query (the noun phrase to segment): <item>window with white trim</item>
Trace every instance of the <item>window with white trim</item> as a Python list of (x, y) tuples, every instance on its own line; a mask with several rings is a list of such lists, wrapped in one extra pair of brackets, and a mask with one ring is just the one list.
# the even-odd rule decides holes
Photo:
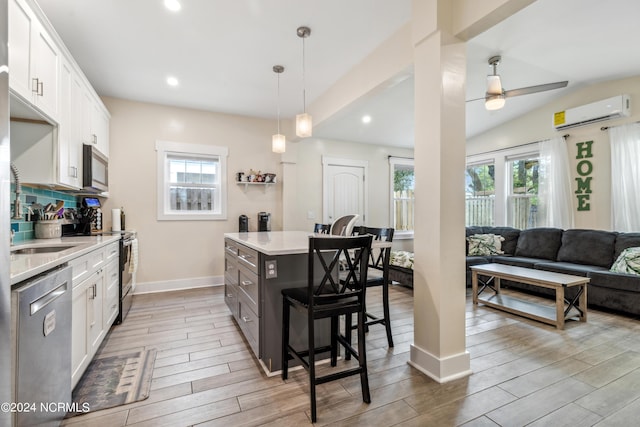
[[(539, 178), (541, 173), (539, 167), (539, 142), (473, 155), (467, 157), (465, 186), (466, 194), (466, 226), (484, 225), (503, 226), (509, 226), (521, 229), (543, 226), (538, 220), (537, 215)], [(480, 200), (481, 205), (475, 206), (476, 200)]]
[(158, 220), (226, 220), (226, 161), (228, 154), (228, 148), (224, 147), (163, 141), (156, 141), (157, 161), (158, 200), (157, 213)]
[(495, 211), (495, 166), (493, 161), (470, 164), (467, 164), (465, 178), (465, 202), (466, 206), (465, 221), (465, 226), (491, 226), (495, 225), (494, 213)]
[(539, 177), (539, 156), (537, 153), (532, 155), (508, 159), (507, 164), (508, 177), (507, 210), (507, 225), (513, 227), (521, 229), (533, 228), (538, 226), (537, 220)]
[(391, 205), (391, 210), (390, 217), (392, 221), (392, 225), (394, 229), (394, 238), (412, 238), (414, 230), (415, 186), (414, 163), (413, 159), (394, 157), (389, 157), (390, 171)]

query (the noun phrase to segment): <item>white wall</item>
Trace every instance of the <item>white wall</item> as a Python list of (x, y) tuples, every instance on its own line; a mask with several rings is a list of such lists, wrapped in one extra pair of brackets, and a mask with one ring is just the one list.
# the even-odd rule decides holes
[[(322, 155), (353, 160), (367, 161), (369, 174), (367, 178), (368, 214), (366, 225), (374, 227), (387, 227), (391, 225), (389, 208), (390, 194), (389, 169), (388, 156), (413, 157), (413, 149), (408, 149), (351, 142), (310, 138), (290, 145), (282, 160), (287, 163), (284, 181), (283, 204), (285, 211), (284, 216), (289, 219), (283, 224), (286, 230), (312, 230), (315, 222), (322, 222), (323, 215), (322, 180)], [(412, 250), (412, 240), (397, 241), (393, 248)], [(316, 219), (307, 219), (309, 210), (314, 213)]]
[[(474, 155), (546, 139), (559, 135), (569, 134), (567, 141), (573, 184), (573, 192), (577, 188), (575, 180), (577, 173), (577, 143), (593, 140), (593, 156), (591, 160), (593, 165), (590, 207), (589, 211), (577, 211), (574, 202), (574, 213), (575, 227), (610, 230), (611, 226), (610, 190), (611, 184), (610, 152), (608, 132), (599, 130), (603, 126), (613, 126), (640, 120), (640, 75), (636, 77), (600, 83), (579, 88), (567, 95), (545, 106), (467, 141), (467, 155)], [(604, 99), (624, 93), (631, 95), (631, 117), (597, 123), (556, 133), (552, 126), (552, 116), (555, 112)]]
[[(123, 206), (126, 213), (126, 229), (137, 229), (140, 240), (140, 257), (137, 278), (139, 289), (147, 290), (175, 288), (187, 284), (213, 284), (214, 277), (221, 281), (224, 270), (223, 233), (238, 231), (238, 215), (247, 214), (250, 218), (250, 230), (255, 231), (258, 211), (267, 211), (272, 213), (272, 230), (282, 229), (281, 183), (267, 188), (251, 187), (246, 190), (234, 182), (236, 172), (252, 169), (275, 173), (281, 178), (280, 156), (271, 152), (271, 138), (274, 128), (274, 121), (156, 105), (111, 98), (103, 98), (111, 114), (110, 135), (110, 197), (105, 204), (105, 228), (111, 228), (110, 209)], [(155, 143), (157, 139), (197, 144), (226, 146), (230, 149), (227, 161), (228, 197), (228, 219), (224, 221), (156, 221), (156, 158)]]

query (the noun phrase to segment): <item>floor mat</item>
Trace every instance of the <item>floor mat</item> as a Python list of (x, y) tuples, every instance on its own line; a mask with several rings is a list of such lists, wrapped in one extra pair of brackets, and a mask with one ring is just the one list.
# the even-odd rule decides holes
[(67, 417), (109, 408), (142, 400), (148, 398), (156, 355), (156, 349), (126, 354), (106, 357), (93, 360), (76, 386), (72, 394), (73, 406), (80, 412), (68, 412)]

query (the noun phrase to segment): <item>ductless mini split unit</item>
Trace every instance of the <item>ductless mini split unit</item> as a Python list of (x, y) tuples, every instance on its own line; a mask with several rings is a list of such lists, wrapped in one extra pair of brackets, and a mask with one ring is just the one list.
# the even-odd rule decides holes
[(577, 107), (554, 113), (553, 118), (553, 126), (558, 131), (575, 127), (587, 125), (597, 122), (630, 116), (630, 96), (625, 94), (613, 97)]

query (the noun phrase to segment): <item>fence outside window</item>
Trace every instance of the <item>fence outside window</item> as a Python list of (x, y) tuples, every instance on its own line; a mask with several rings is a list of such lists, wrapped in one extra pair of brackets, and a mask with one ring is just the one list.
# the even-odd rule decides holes
[(410, 231), (414, 230), (414, 212), (415, 198), (413, 189), (408, 190), (394, 191), (394, 227), (396, 231)]

